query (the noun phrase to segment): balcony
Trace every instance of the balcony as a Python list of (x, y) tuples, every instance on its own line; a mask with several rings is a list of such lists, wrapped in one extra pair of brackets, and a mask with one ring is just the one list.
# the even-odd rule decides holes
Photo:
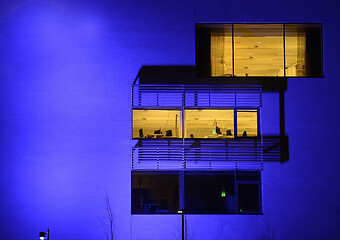
[(264, 136), (261, 132), (262, 86), (258, 85), (174, 85), (135, 84), (132, 87), (133, 133), (132, 161), (131, 166), (132, 170), (215, 170), (219, 171), (226, 170), (262, 170), (264, 161), (284, 162), (288, 159), (287, 148), (287, 138), (282, 134), (278, 136)]
[(262, 91), (261, 86), (254, 85), (249, 86), (203, 85), (144, 85), (134, 84), (132, 87), (132, 107), (144, 108), (167, 107), (226, 107), (243, 107), (260, 108), (262, 101)]

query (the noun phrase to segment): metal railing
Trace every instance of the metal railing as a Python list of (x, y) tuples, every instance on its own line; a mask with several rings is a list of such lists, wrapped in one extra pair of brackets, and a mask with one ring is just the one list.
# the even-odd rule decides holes
[(148, 139), (139, 140), (137, 144), (132, 148), (132, 169), (137, 170), (201, 170), (205, 169), (214, 170), (246, 169), (253, 170), (262, 170), (263, 166), (263, 161), (280, 161), (280, 142), (279, 138), (271, 138), (262, 140), (258, 138), (241, 138), (237, 139), (197, 139), (191, 140), (186, 139), (183, 143), (182, 139)]
[(200, 86), (192, 85), (140, 85), (136, 84), (132, 86), (132, 106), (135, 107), (245, 107), (260, 108), (262, 105), (262, 90), (261, 86), (243, 86), (199, 85)]

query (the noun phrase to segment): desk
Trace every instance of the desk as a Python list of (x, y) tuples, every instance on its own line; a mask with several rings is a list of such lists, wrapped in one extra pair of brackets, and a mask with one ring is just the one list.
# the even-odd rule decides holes
[(164, 135), (162, 134), (150, 134), (145, 137), (146, 138), (164, 138)]
[(211, 135), (206, 136), (203, 138), (234, 138), (234, 136), (233, 135), (229, 136), (228, 136), (224, 134), (213, 134)]

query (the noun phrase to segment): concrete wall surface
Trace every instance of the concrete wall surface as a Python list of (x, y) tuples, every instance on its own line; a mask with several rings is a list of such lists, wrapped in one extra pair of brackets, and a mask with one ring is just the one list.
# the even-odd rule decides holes
[[(288, 89), (285, 94), (286, 119), (286, 133), (289, 137), (290, 160), (285, 163), (265, 163), (263, 173), (263, 215), (188, 215), (188, 236), (192, 239), (276, 239), (340, 239), (339, 151), (339, 75), (340, 58), (339, 5), (330, 0), (289, 0), (239, 1), (217, 0), (123, 1), (95, 0), (13, 0), (0, 2), (0, 224), (0, 239), (38, 239), (39, 232), (50, 228), (51, 240), (66, 240), (106, 239), (102, 223), (106, 221), (105, 196), (109, 198), (114, 218), (115, 239), (124, 240), (179, 239), (180, 215), (131, 215), (131, 85), (142, 65), (195, 65), (195, 22), (262, 23), (323, 23), (324, 78), (288, 79)], [(269, 133), (277, 132), (278, 126), (277, 94), (264, 96), (264, 130)]]

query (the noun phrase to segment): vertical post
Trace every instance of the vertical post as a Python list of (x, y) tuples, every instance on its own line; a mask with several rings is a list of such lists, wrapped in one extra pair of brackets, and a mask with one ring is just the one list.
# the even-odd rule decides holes
[(237, 213), (239, 209), (238, 208), (238, 191), (237, 178), (236, 174), (237, 176), (237, 172), (235, 169), (234, 174), (234, 197), (235, 195), (234, 200), (234, 212)]
[(280, 116), (280, 142), (281, 150), (280, 154), (281, 162), (283, 162), (287, 160), (286, 151), (287, 151), (286, 147), (287, 149), (285, 138), (285, 115), (284, 96), (284, 90), (282, 89), (280, 89), (279, 94)]
[(185, 93), (184, 84), (182, 87), (182, 103), (181, 114), (182, 112), (181, 120), (181, 124), (180, 124), (182, 128), (182, 160), (183, 168), (181, 169), (185, 170), (186, 168), (185, 150), (185, 107)]
[(132, 108), (134, 105), (134, 87), (133, 84), (131, 89), (132, 91)]
[(138, 85), (138, 105), (141, 106), (141, 101), (142, 99), (140, 87)]
[(286, 44), (285, 40), (286, 42), (286, 38), (285, 34), (286, 36), (285, 29), (285, 24), (283, 24), (283, 48), (284, 64), (284, 68), (283, 66), (284, 73), (284, 77), (286, 77), (286, 51), (285, 46), (286, 48)]
[(185, 226), (185, 222), (184, 209), (180, 209), (176, 212), (181, 214), (182, 231), (182, 240), (185, 240), (186, 239), (185, 235), (186, 231)]
[(184, 214), (184, 210), (182, 210), (182, 240), (185, 240), (185, 227)]
[(235, 70), (234, 72), (235, 67), (234, 60), (235, 57), (233, 56), (235, 55), (234, 50), (234, 24), (232, 24), (232, 75), (234, 78), (235, 74)]
[(179, 176), (179, 209), (184, 209), (185, 206), (184, 205), (185, 193), (184, 188), (185, 190), (184, 186), (185, 182), (184, 177), (184, 171), (180, 171)]
[(258, 116), (258, 125), (260, 129), (259, 133), (260, 135), (260, 151), (261, 157), (260, 155), (261, 161), (261, 170), (263, 170), (263, 163), (264, 157), (263, 153), (264, 145), (264, 141), (262, 129), (263, 129), (263, 119), (262, 102), (262, 86), (260, 86), (260, 107), (258, 111), (259, 111)]
[(237, 109), (235, 105), (234, 112), (234, 139), (237, 138)]

